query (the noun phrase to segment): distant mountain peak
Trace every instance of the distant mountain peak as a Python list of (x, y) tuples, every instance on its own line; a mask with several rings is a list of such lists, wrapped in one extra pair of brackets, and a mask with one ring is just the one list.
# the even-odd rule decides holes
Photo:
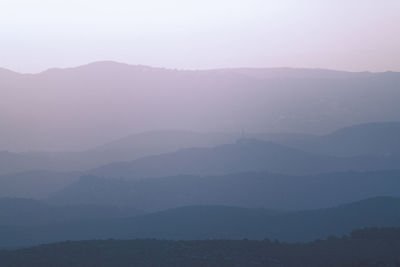
[(112, 61), (97, 61), (91, 63), (74, 67), (60, 68), (51, 68), (44, 71), (39, 74), (47, 74), (68, 72), (75, 71), (81, 71), (93, 73), (107, 72), (108, 73), (121, 73), (133, 71), (158, 71), (166, 69), (152, 67), (143, 65), (134, 65)]
[(2, 68), (0, 68), (0, 77), (3, 76), (7, 77), (8, 76), (18, 76), (22, 74), (19, 73), (8, 69)]

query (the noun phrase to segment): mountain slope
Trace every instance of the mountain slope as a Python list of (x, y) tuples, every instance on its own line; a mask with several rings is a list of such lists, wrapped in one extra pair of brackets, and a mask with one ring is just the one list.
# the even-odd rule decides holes
[(233, 144), (229, 144), (208, 148), (197, 148), (183, 149), (176, 152), (142, 158), (131, 162), (118, 162), (107, 165), (88, 171), (87, 173), (103, 177), (114, 178), (139, 179), (150, 177), (157, 177), (179, 175), (183, 174), (202, 175), (218, 175), (238, 172), (253, 171), (266, 171), (296, 175), (303, 174), (352, 170), (367, 170), (394, 169), (399, 168), (400, 156), (388, 157), (360, 156), (362, 157), (337, 157), (321, 155), (303, 151), (274, 143), (248, 139), (243, 139)]
[(21, 198), (0, 198), (0, 226), (28, 226), (41, 225), (90, 220), (130, 217), (144, 214), (143, 212), (133, 209), (121, 209), (110, 206), (92, 205), (75, 205), (57, 206), (48, 204), (37, 200)]
[(310, 138), (311, 135), (302, 134), (280, 133), (247, 133), (231, 132), (207, 133), (178, 130), (166, 130), (164, 131), (155, 131), (133, 134), (84, 151), (77, 151), (39, 152), (41, 151), (32, 152), (18, 153), (6, 151), (0, 151), (0, 175), (37, 170), (58, 171), (81, 171), (118, 161), (131, 161), (142, 157), (167, 153), (174, 152), (180, 149), (195, 147), (209, 147), (236, 142), (240, 138), (256, 138), (262, 140), (275, 141), (294, 140)]
[(11, 197), (34, 198), (45, 198), (66, 186), (78, 180), (81, 174), (78, 172), (65, 172), (43, 171), (37, 170), (39, 171), (30, 171), (14, 173), (0, 176), (0, 197)]
[(400, 122), (376, 122), (374, 123), (368, 123), (342, 128), (330, 134), (322, 136), (303, 139), (292, 140), (287, 139), (280, 142), (290, 146), (299, 148), (306, 151), (317, 153), (339, 156), (351, 156), (368, 155), (383, 156), (400, 155)]
[(375, 172), (348, 172), (303, 176), (291, 176), (269, 173), (240, 173), (221, 176), (187, 176), (165, 177), (134, 181), (107, 179), (89, 176), (83, 177), (54, 194), (48, 199), (49, 203), (72, 204), (91, 204), (119, 206), (123, 207), (129, 204), (138, 209), (153, 211), (169, 209), (189, 205), (219, 205), (238, 206), (250, 208), (265, 208), (277, 210), (294, 210), (323, 208), (357, 200), (384, 195), (389, 196), (400, 196), (400, 171), (377, 171)]
[[(36, 152), (22, 153), (0, 152), (0, 175), (9, 173), (44, 169), (54, 171), (74, 171), (91, 169), (106, 164), (119, 161), (130, 161), (149, 156), (174, 152), (182, 149), (196, 147), (210, 147), (233, 143), (240, 139), (255, 139), (274, 142), (289, 147), (302, 150), (310, 153), (328, 155), (339, 157), (361, 157), (370, 158), (368, 164), (378, 164), (378, 162), (387, 160), (391, 157), (398, 157), (400, 153), (400, 122), (377, 122), (350, 126), (338, 130), (328, 135), (318, 136), (302, 134), (278, 133), (239, 133), (232, 132), (204, 133), (179, 130), (145, 132), (124, 137), (86, 151), (76, 152)], [(387, 168), (393, 168), (389, 164)]]
[(86, 151), (86, 153), (96, 157), (102, 156), (108, 159), (109, 162), (116, 161), (129, 161), (147, 156), (173, 152), (184, 148), (201, 147), (211, 147), (220, 145), (233, 143), (240, 139), (256, 139), (268, 141), (279, 141), (303, 139), (312, 137), (312, 135), (291, 133), (267, 133), (211, 132), (199, 132), (180, 130), (166, 130), (162, 131), (154, 131), (132, 134)]
[(400, 198), (385, 198), (375, 198), (327, 209), (284, 213), (269, 212), (265, 210), (259, 210), (218, 206), (195, 206), (179, 208), (127, 219), (120, 219), (100, 220), (71, 223), (56, 224), (28, 227), (7, 226), (0, 229), (1, 237), (0, 246), (11, 246), (32, 245), (45, 242), (55, 242), (65, 240), (102, 239), (111, 238), (123, 239), (142, 238), (149, 238), (183, 240), (204, 239), (241, 239), (245, 238), (254, 239), (275, 238), (287, 241), (299, 241), (312, 240), (318, 238), (325, 238), (331, 235), (342, 235), (348, 233), (353, 229), (365, 227), (400, 227)]
[(372, 266), (395, 266), (400, 261), (399, 248), (400, 250), (399, 228), (374, 228), (372, 229), (363, 229), (352, 232), (350, 236), (342, 237), (332, 237), (327, 240), (317, 240), (312, 242), (291, 244), (276, 242), (268, 240), (259, 241), (249, 240), (207, 240), (185, 241), (155, 240), (107, 240), (73, 241), (51, 244), (16, 250), (0, 251), (0, 260), (3, 266), (22, 266), (28, 264), (32, 267), (47, 265), (54, 266), (102, 266), (192, 266), (196, 267), (207, 266), (213, 267), (248, 266), (301, 267), (312, 267), (329, 266), (333, 267), (354, 266), (374, 267)]
[(139, 66), (133, 66), (111, 62), (99, 62), (80, 67), (65, 69), (54, 69), (37, 74), (23, 75), (11, 73), (0, 75), (0, 121), (10, 126), (3, 130), (0, 140), (0, 149), (14, 151), (61, 150), (84, 150), (133, 133), (161, 129), (181, 129), (197, 131), (252, 132), (292, 132), (325, 133), (347, 125), (373, 121), (400, 121), (400, 111), (397, 101), (400, 97), (398, 86), (400, 79), (400, 73), (351, 73), (308, 69), (236, 69), (193, 71), (172, 70)]

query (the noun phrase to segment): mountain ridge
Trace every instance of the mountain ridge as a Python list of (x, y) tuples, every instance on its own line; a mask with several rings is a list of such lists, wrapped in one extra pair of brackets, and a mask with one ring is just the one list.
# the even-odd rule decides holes
[(220, 67), (222, 68), (217, 68), (195, 69), (197, 68), (189, 69), (179, 69), (175, 68), (161, 67), (139, 64), (126, 63), (118, 61), (110, 60), (100, 60), (98, 61), (93, 61), (88, 63), (65, 67), (51, 67), (38, 72), (27, 73), (23, 73), (5, 68), (0, 67), (0, 72), (2, 70), (20, 74), (28, 74), (35, 75), (43, 73), (54, 70), (63, 70), (76, 69), (84, 67), (107, 65), (121, 66), (128, 67), (136, 67), (152, 69), (166, 70), (189, 71), (214, 71), (219, 70), (223, 71), (248, 70), (274, 70), (278, 71), (293, 70), (312, 71), (321, 72), (351, 73), (356, 74), (370, 74), (393, 73), (400, 73), (400, 72), (392, 71), (391, 70), (378, 72), (366, 71), (349, 71), (336, 69), (314, 68), (290, 67), (240, 67), (228, 68)]
[(33, 151), (42, 150), (53, 151), (64, 150), (81, 151), (131, 133), (149, 131), (157, 129), (182, 129), (194, 131), (217, 132), (299, 132), (317, 134), (323, 134), (344, 126), (371, 121), (400, 120), (400, 111), (396, 101), (400, 96), (398, 85), (400, 78), (399, 73), (358, 74), (313, 70), (280, 69), (255, 71), (255, 69), (188, 71), (157, 69), (150, 69), (143, 71), (146, 67), (103, 62), (82, 67), (50, 71), (37, 75), (8, 76), (1, 74), (0, 81), (2, 89), (0, 93), (1, 119), (5, 122), (14, 122), (5, 128), (0, 139), (0, 148), (13, 151)]
[(50, 203), (67, 204), (95, 204), (123, 206), (130, 202), (134, 207), (148, 211), (157, 211), (190, 205), (223, 205), (250, 208), (263, 208), (275, 210), (297, 210), (323, 208), (383, 195), (396, 197), (400, 195), (400, 170), (384, 171), (354, 172), (340, 172), (314, 175), (292, 176), (266, 172), (246, 172), (230, 174), (219, 176), (202, 176), (188, 175), (154, 178), (142, 180), (129, 180), (109, 179), (92, 176), (83, 176), (78, 180), (62, 188), (50, 196), (48, 200)]
[(229, 239), (250, 239), (261, 240), (267, 238), (290, 242), (308, 241), (335, 235), (342, 235), (347, 234), (353, 230), (366, 227), (400, 227), (400, 198), (379, 197), (326, 209), (306, 211), (279, 213), (256, 209), (247, 209), (221, 206), (211, 207), (204, 206), (186, 207), (154, 213), (132, 218), (114, 219), (52, 224), (29, 227), (3, 227), (0, 231), (3, 237), (0, 243), (2, 247), (35, 245), (42, 243), (57, 242), (65, 240), (116, 239), (150, 238), (180, 240)]

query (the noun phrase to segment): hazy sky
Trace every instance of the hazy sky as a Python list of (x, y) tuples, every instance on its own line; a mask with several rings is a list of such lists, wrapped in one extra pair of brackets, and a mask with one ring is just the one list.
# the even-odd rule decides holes
[(358, 71), (400, 71), (400, 0), (195, 0), (0, 0), (0, 66), (21, 72), (37, 72), (50, 67), (67, 67), (100, 60), (113, 60), (128, 63), (173, 68), (196, 69), (245, 66), (250, 67), (314, 67)]

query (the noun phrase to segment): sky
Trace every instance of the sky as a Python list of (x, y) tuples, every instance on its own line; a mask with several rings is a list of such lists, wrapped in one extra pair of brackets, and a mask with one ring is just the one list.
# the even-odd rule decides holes
[(110, 60), (127, 63), (179, 69), (204, 69), (230, 67), (287, 67), (320, 68), (354, 71), (400, 71), (400, 0), (173, 0), (0, 0), (0, 67), (24, 73), (36, 73), (52, 67), (71, 67), (95, 61)]

